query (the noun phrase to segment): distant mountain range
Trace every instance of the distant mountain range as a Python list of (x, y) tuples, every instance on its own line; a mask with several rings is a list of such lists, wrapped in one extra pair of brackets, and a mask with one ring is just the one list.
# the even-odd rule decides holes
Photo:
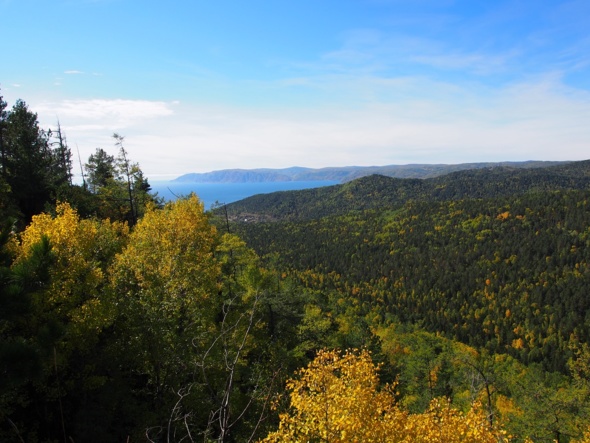
[(207, 183), (231, 183), (309, 181), (332, 181), (344, 183), (359, 178), (376, 174), (397, 178), (418, 178), (423, 179), (436, 177), (459, 171), (475, 169), (482, 169), (498, 167), (521, 168), (539, 168), (564, 164), (569, 162), (533, 161), (523, 162), (493, 162), (450, 164), (420, 164), (373, 166), (330, 167), (318, 169), (299, 167), (295, 167), (280, 169), (231, 169), (221, 170), (204, 173), (191, 173), (180, 176), (173, 181), (180, 182)]
[(570, 162), (544, 167), (523, 167), (505, 166), (462, 170), (426, 179), (388, 177), (377, 173), (341, 184), (297, 191), (287, 191), (256, 195), (225, 206), (231, 219), (254, 221), (301, 220), (341, 215), (360, 210), (378, 210), (398, 208), (410, 200), (436, 202), (465, 199), (495, 198), (519, 195), (529, 192), (547, 192), (565, 190), (590, 189), (590, 160)]

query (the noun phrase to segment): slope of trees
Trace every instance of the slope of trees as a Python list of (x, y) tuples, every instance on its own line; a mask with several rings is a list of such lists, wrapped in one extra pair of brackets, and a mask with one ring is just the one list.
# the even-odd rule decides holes
[[(307, 303), (300, 328), (300, 353), (319, 348), (369, 346), (385, 365), (383, 375), (388, 381), (397, 379), (402, 405), (415, 413), (423, 412), (434, 398), (445, 397), (464, 408), (478, 397), (490, 415), (503, 418), (513, 438), (521, 442), (528, 436), (537, 441), (565, 441), (580, 437), (589, 420), (587, 376), (578, 377), (572, 368), (581, 363), (590, 332), (587, 319), (590, 309), (586, 295), (590, 289), (588, 189), (577, 189), (580, 183), (565, 177), (586, 174), (584, 161), (535, 182), (531, 191), (495, 196), (484, 198), (426, 197), (409, 200), (404, 205), (386, 205), (381, 209), (349, 211), (346, 215), (280, 222), (236, 223), (231, 226), (246, 242), (286, 275), (314, 294), (313, 302)], [(368, 181), (374, 189), (367, 193), (367, 182), (358, 181), (350, 199), (387, 195), (388, 178), (375, 178)], [(481, 196), (484, 189), (497, 189), (497, 181), (473, 187)], [(523, 177), (514, 177), (513, 182), (528, 183), (529, 172)], [(321, 199), (311, 201), (309, 207), (323, 208)]]
[[(282, 369), (289, 369), (289, 359), (281, 355), (284, 343), (277, 320), (283, 308), (275, 308), (272, 340), (266, 324), (275, 291), (274, 276), (259, 267), (256, 256), (238, 239), (228, 234), (220, 235), (209, 222), (201, 202), (194, 196), (160, 208), (150, 208), (130, 233), (127, 223), (82, 218), (67, 204), (59, 204), (55, 215), (37, 214), (18, 240), (7, 238), (3, 251), (7, 260), (2, 269), (3, 301), (12, 308), (0, 317), (0, 331), (4, 393), (0, 401), (0, 438), (19, 436), (26, 441), (111, 441), (132, 440), (175, 441), (190, 437), (232, 441), (232, 435), (253, 435), (264, 428), (262, 419), (268, 414), (268, 400), (280, 385)], [(27, 286), (19, 287), (17, 275), (26, 280)]]
[(589, 191), (533, 193), (511, 198), (441, 202), (413, 202), (394, 212), (371, 211), (337, 218), (327, 218), (299, 223), (243, 223), (235, 226), (241, 236), (260, 254), (280, 255), (281, 266), (294, 272), (306, 284), (324, 289), (335, 288), (346, 296), (353, 296), (365, 312), (377, 308), (381, 317), (394, 317), (403, 323), (415, 323), (431, 331), (440, 331), (450, 337), (474, 346), (484, 346), (490, 351), (508, 353), (526, 362), (542, 362), (550, 370), (563, 370), (570, 355), (569, 346), (577, 341), (588, 342), (590, 330), (586, 320), (590, 307), (586, 295), (590, 287), (590, 231)]
[(253, 196), (238, 202), (227, 204), (227, 212), (233, 220), (290, 221), (301, 221), (330, 216), (344, 215), (354, 211), (396, 209), (411, 201), (442, 201), (479, 198), (494, 198), (519, 195), (527, 192), (576, 189), (587, 189), (590, 185), (590, 161), (581, 161), (551, 167), (526, 169), (502, 167), (461, 171), (430, 179), (399, 179), (378, 175), (364, 177), (341, 185), (296, 191), (289, 191)]

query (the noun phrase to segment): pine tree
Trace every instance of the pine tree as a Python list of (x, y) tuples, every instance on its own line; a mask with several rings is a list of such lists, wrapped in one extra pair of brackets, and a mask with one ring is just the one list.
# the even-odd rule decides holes
[(50, 201), (51, 189), (49, 177), (49, 172), (51, 168), (51, 153), (48, 141), (48, 134), (39, 127), (37, 115), (29, 110), (24, 101), (18, 100), (6, 117), (6, 133), (2, 140), (3, 148), (3, 172), (6, 181), (11, 188), (12, 198), (23, 215), (25, 223), (29, 222), (33, 215), (40, 213), (43, 209), (46, 202)]

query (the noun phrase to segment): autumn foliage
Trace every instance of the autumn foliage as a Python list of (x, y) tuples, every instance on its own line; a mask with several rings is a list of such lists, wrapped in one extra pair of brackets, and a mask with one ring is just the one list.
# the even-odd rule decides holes
[(68, 326), (70, 340), (87, 344), (91, 336), (95, 336), (106, 326), (112, 322), (114, 313), (105, 298), (104, 288), (107, 283), (105, 264), (108, 263), (126, 240), (129, 230), (126, 224), (109, 220), (81, 219), (78, 213), (67, 203), (57, 203), (55, 216), (44, 213), (33, 217), (31, 223), (21, 235), (21, 243), (17, 250), (17, 264), (31, 256), (36, 245), (45, 237), (49, 240), (54, 261), (50, 269), (51, 281), (45, 295), (37, 298), (38, 309), (46, 315), (52, 313), (63, 318)]
[(378, 367), (373, 364), (369, 352), (365, 350), (358, 352), (351, 351), (343, 352), (323, 350), (318, 353), (316, 358), (294, 378), (287, 382), (287, 387), (290, 392), (290, 410), (280, 415), (279, 429), (269, 434), (262, 442), (301, 442), (318, 441), (335, 443), (354, 442), (430, 442), (451, 443), (455, 442), (496, 443), (503, 440), (505, 433), (490, 426), (485, 413), (476, 402), (467, 413), (454, 408), (446, 399), (434, 399), (425, 413), (411, 414), (401, 409), (396, 403), (393, 387), (388, 385), (379, 390)]

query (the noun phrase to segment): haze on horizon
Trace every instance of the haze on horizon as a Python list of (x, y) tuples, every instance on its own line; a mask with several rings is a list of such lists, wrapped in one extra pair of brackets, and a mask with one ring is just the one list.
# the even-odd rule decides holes
[(54, 127), (59, 120), (74, 154), (78, 146), (83, 162), (98, 146), (115, 153), (111, 135), (116, 132), (125, 136), (128, 153), (151, 179), (174, 178), (186, 173), (230, 169), (351, 166), (541, 160), (582, 160), (590, 157), (590, 2), (583, 0), (564, 1), (400, 0), (200, 1), (158, 2), (150, 0), (0, 0), (4, 37), (1, 43), (0, 89), (10, 107), (21, 97), (38, 116), (43, 128)]

